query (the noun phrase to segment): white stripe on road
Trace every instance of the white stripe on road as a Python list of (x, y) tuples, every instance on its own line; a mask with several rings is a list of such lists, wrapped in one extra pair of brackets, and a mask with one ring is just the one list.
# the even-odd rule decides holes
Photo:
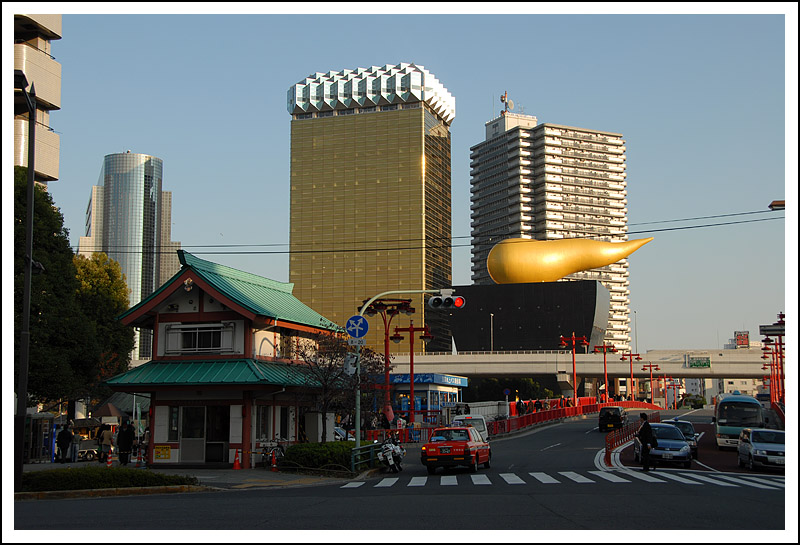
[(727, 475), (717, 475), (714, 477), (724, 479), (735, 483), (742, 484), (749, 486), (752, 486), (757, 488), (777, 490), (778, 488), (761, 483), (731, 476)]
[(445, 486), (451, 486), (456, 485), (458, 484), (457, 479), (455, 475), (447, 475), (441, 477), (440, 485)]
[(688, 479), (672, 473), (664, 471), (659, 473), (660, 476), (685, 484), (697, 485), (701, 485), (702, 483)]
[(592, 483), (596, 482), (574, 472), (558, 472), (562, 475), (575, 482), (580, 483)]
[(379, 483), (374, 486), (376, 487), (391, 487), (400, 479), (395, 477), (396, 478), (386, 478), (382, 479)]
[(733, 487), (737, 487), (737, 485), (725, 482), (718, 481), (718, 480), (707, 477), (703, 475), (695, 474), (688, 474), (684, 473), (683, 475), (687, 477), (691, 477), (702, 481), (721, 486)]
[(474, 474), (470, 476), (473, 484), (478, 485), (490, 485), (492, 484), (489, 478), (484, 474)]
[(539, 451), (542, 452), (549, 449), (554, 447), (557, 446), (561, 445), (561, 443), (557, 443), (544, 448)]
[(587, 434), (591, 433), (599, 429), (599, 427), (596, 427), (592, 428), (584, 433)]
[(751, 479), (763, 483), (780, 487), (785, 489), (785, 482), (781, 482), (778, 480), (773, 480), (769, 478), (763, 478), (758, 476), (750, 475), (741, 475), (741, 479), (742, 478), (750, 480)]
[(502, 478), (509, 484), (526, 484), (525, 481), (520, 478), (515, 474), (511, 473), (501, 473), (500, 476)]
[(560, 482), (554, 478), (550, 476), (545, 473), (539, 472), (532, 472), (528, 474), (530, 475), (538, 480), (544, 484), (559, 484)]
[(362, 481), (360, 482), (351, 482), (347, 483), (340, 488), (357, 488), (365, 484), (366, 483)]
[(412, 486), (423, 486), (425, 485), (427, 481), (427, 477), (422, 476), (424, 477), (413, 477), (407, 486), (411, 487)]
[(611, 472), (605, 471), (588, 471), (592, 474), (609, 481), (618, 483), (621, 482), (632, 482), (622, 478), (615, 474)]
[(620, 472), (627, 476), (642, 480), (648, 482), (658, 483), (662, 483), (667, 482), (652, 476), (645, 472), (637, 472), (628, 470), (624, 470)]

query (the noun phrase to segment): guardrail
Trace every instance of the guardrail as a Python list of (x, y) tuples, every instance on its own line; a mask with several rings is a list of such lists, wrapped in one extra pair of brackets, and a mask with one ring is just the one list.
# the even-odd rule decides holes
[(374, 467), (377, 456), (377, 451), (381, 444), (369, 443), (371, 444), (354, 447), (351, 451), (351, 471), (354, 472), (362, 470), (365, 466), (368, 468)]
[[(613, 449), (631, 440), (634, 436), (639, 427), (636, 422), (630, 422), (621, 428), (609, 433), (605, 439), (606, 444), (604, 460), (607, 466), (611, 466), (611, 453)], [(660, 412), (652, 412), (648, 418), (648, 422), (660, 422)]]
[(785, 428), (785, 416), (784, 411), (781, 404), (777, 402), (772, 402), (771, 407), (780, 419), (784, 426)]

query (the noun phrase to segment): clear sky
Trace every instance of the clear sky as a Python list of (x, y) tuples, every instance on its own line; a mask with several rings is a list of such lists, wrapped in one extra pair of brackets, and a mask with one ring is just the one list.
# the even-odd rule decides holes
[[(278, 280), (288, 281), (290, 117), (285, 104), (288, 88), (312, 73), (413, 61), (431, 71), (456, 98), (456, 116), (452, 125), (453, 285), (470, 284), (469, 148), (484, 139), (484, 124), (500, 113), (499, 96), (506, 90), (519, 111), (547, 122), (622, 133), (627, 145), (629, 238), (656, 237), (629, 258), (633, 348), (641, 353), (658, 348), (716, 348), (729, 341), (735, 330), (747, 330), (758, 340), (758, 325), (775, 322), (779, 310), (796, 319), (796, 287), (786, 296), (786, 270), (793, 286), (798, 276), (796, 247), (796, 207), (787, 213), (767, 211), (770, 201), (788, 198), (795, 207), (797, 176), (797, 9), (792, 4), (743, 5), (750, 15), (719, 14), (717, 5), (682, 6), (702, 15), (644, 13), (567, 15), (524, 13), (525, 5), (506, 4), (506, 14), (449, 14), (452, 4), (409, 4), (415, 15), (247, 14), (269, 6), (224, 4), (240, 14), (174, 15), (191, 4), (122, 4), (127, 12), (161, 10), (162, 15), (89, 14), (103, 4), (41, 4), (39, 9), (3, 6), (4, 35), (14, 12), (63, 12), (63, 38), (53, 43), (52, 53), (62, 67), (62, 109), (52, 113), (50, 125), (61, 136), (60, 179), (49, 186), (76, 249), (84, 229), (85, 211), (105, 154), (129, 151), (157, 156), (164, 161), (163, 189), (173, 192), (172, 239), (197, 256)], [(287, 4), (291, 13), (333, 8), (328, 4)], [(4, 204), (4, 255), (9, 254), (7, 212)], [(502, 12), (495, 3), (483, 5), (483, 11)], [(624, 5), (621, 9), (651, 9), (641, 5)], [(713, 227), (695, 227), (729, 222), (747, 222)], [(219, 12), (221, 4), (200, 6)], [(11, 48), (4, 44), (4, 67)], [(431, 7), (439, 15), (421, 15)]]

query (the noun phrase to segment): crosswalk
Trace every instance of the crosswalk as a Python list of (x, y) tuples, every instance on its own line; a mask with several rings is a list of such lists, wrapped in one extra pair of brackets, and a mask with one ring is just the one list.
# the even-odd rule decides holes
[(683, 473), (663, 471), (646, 473), (628, 470), (600, 471), (595, 470), (582, 473), (572, 471), (548, 472), (531, 472), (520, 475), (513, 473), (501, 473), (489, 475), (482, 473), (432, 476), (388, 477), (375, 481), (352, 481), (345, 484), (340, 488), (359, 488), (363, 486), (378, 488), (401, 487), (458, 486), (525, 485), (531, 486), (573, 483), (588, 485), (600, 482), (605, 483), (622, 484), (640, 481), (655, 483), (675, 482), (687, 485), (709, 485), (729, 488), (734, 487), (749, 487), (767, 490), (781, 490), (785, 488), (785, 480), (784, 476), (736, 475), (717, 473)]

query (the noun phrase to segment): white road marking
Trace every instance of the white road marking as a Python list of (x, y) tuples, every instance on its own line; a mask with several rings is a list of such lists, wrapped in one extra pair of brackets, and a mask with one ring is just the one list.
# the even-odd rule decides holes
[(529, 475), (535, 478), (544, 484), (560, 484), (560, 481), (559, 481), (545, 473), (539, 472), (530, 472)]
[(574, 472), (567, 471), (569, 472), (560, 472), (558, 473), (578, 483), (594, 483), (594, 481)]
[(632, 482), (619, 476), (614, 473), (607, 471), (589, 471), (589, 473), (612, 482), (618, 483), (623, 482)]
[(456, 475), (446, 475), (441, 477), (440, 485), (445, 486), (451, 486), (456, 485), (458, 484)]
[(483, 474), (475, 474), (471, 475), (472, 484), (479, 485), (490, 485), (492, 484), (490, 480), (487, 475)]
[(707, 469), (715, 472), (719, 472), (720, 471), (700, 462), (696, 459), (695, 458), (694, 462), (703, 467)]
[(645, 472), (638, 472), (627, 470), (623, 470), (622, 473), (628, 476), (648, 482), (657, 483), (662, 483), (667, 482), (652, 476)]
[(511, 473), (501, 473), (500, 476), (502, 478), (509, 484), (513, 485), (514, 484), (526, 484), (525, 481), (520, 478), (515, 474)]
[(702, 483), (685, 478), (665, 471), (658, 474), (662, 477), (665, 477), (676, 481), (685, 484), (697, 485), (701, 485)]
[(551, 445), (540, 450), (542, 451), (539, 452), (542, 452), (549, 449), (554, 447), (557, 446), (561, 445), (561, 443), (556, 443), (558, 444)]
[(413, 477), (407, 486), (411, 487), (412, 486), (423, 486), (425, 485), (427, 481), (427, 477), (422, 476), (424, 477)]
[(400, 479), (395, 477), (396, 478), (386, 478), (382, 479), (379, 483), (374, 486), (376, 487), (391, 487)]
[(734, 483), (743, 484), (748, 486), (752, 486), (757, 488), (777, 490), (778, 488), (764, 484), (762, 483), (727, 475), (717, 475), (714, 477), (724, 479), (730, 481)]
[(360, 482), (351, 482), (347, 483), (340, 488), (357, 488), (365, 484), (366, 483), (362, 481)]
[(785, 488), (785, 482), (781, 482), (777, 480), (773, 480), (769, 478), (763, 478), (758, 476), (752, 475), (741, 475), (741, 478), (754, 480), (758, 482), (767, 483), (767, 484)]
[(599, 427), (595, 427), (584, 433), (587, 434), (591, 433), (599, 429)]
[(726, 482), (719, 481), (715, 479), (710, 478), (703, 475), (695, 474), (688, 474), (684, 473), (683, 476), (689, 477), (721, 486), (733, 487), (737, 487), (738, 485)]

